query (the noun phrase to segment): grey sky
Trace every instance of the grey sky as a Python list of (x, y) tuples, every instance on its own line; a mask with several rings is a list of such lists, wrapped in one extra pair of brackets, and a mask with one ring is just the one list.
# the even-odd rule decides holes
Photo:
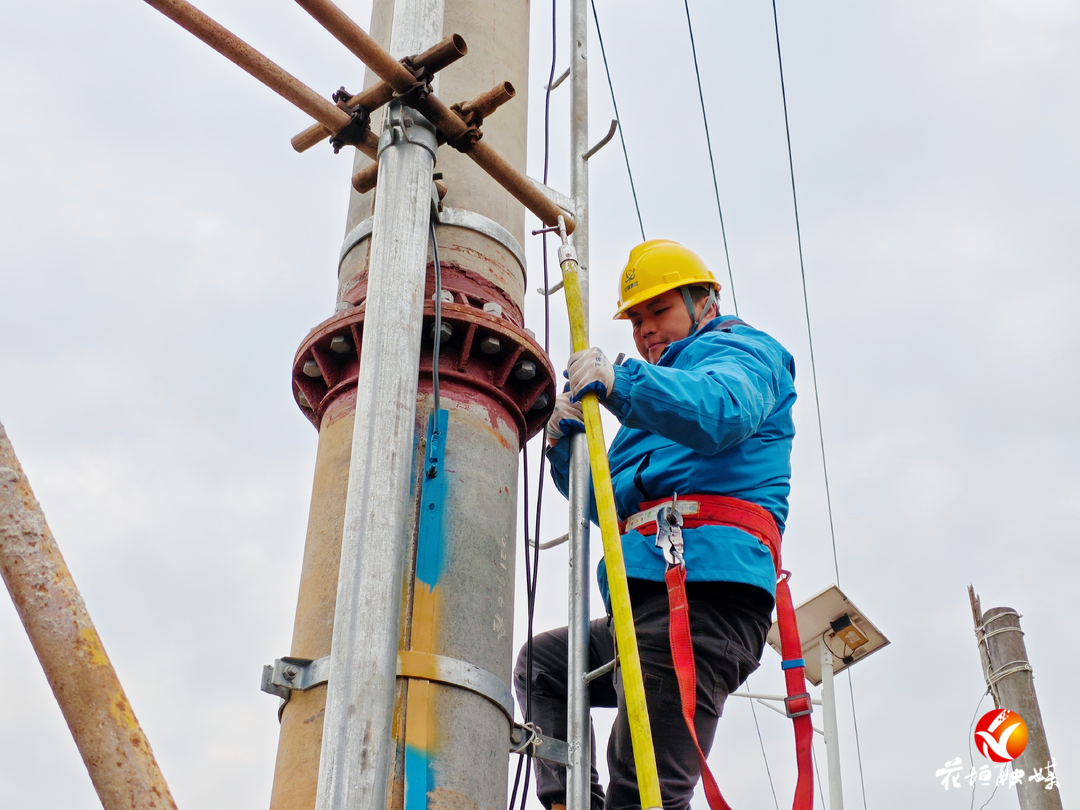
[[(68, 2), (7, 8), (0, 36), (0, 413), (181, 808), (263, 808), (268, 800), (277, 734), (274, 699), (257, 691), (260, 665), (288, 652), (315, 448), (315, 433), (290, 400), (289, 369), (296, 345), (333, 308), (335, 259), (344, 227), (350, 161), (323, 148), (298, 157), (287, 144), (305, 117), (141, 2)], [(1020, 611), (1065, 802), (1074, 796), (1080, 749), (1070, 673), (1077, 599), (1075, 528), (1080, 508), (1076, 306), (1080, 299), (1080, 169), (1075, 142), (1080, 106), (1080, 8), (1064, 1), (778, 4), (842, 588), (894, 643), (853, 670), (868, 808), (968, 808), (971, 794), (943, 790), (933, 771), (958, 755), (969, 768), (968, 729), (983, 689), (964, 588), (973, 582), (986, 607), (1009, 604)], [(824, 496), (769, 3), (692, 4), (740, 315), (781, 339), (796, 355), (800, 393), (792, 505), (784, 553), (797, 603), (835, 581)], [(647, 236), (679, 238), (726, 275), (681, 2), (597, 2)], [(97, 800), (13, 609), (0, 606), (0, 655), (9, 673), (0, 713), (0, 807), (93, 808)], [(199, 6), (321, 91), (361, 81), (354, 61), (295, 5), (213, 0)], [(593, 338), (610, 354), (634, 351), (624, 325), (609, 322), (617, 270), (639, 235), (617, 140), (592, 160)], [(711, 757), (726, 795), (736, 807), (772, 806), (749, 705), (732, 700)], [(542, 90), (550, 59), (550, 5), (535, 3), (530, 89), (530, 172), (542, 171)], [(790, 803), (794, 763), (788, 722), (760, 707), (757, 713), (781, 807)], [(565, 617), (565, 553), (543, 558), (538, 628), (560, 625)], [(840, 718), (847, 806), (862, 807), (846, 676), (839, 677)], [(566, 189), (566, 86), (552, 96), (552, 185)], [(590, 61), (594, 140), (613, 117), (595, 38)], [(565, 504), (548, 485), (542, 538), (565, 531)], [(566, 362), (565, 312), (558, 300), (552, 308), (553, 361)], [(780, 690), (779, 658), (767, 649), (754, 689)], [(530, 243), (530, 291), (540, 284), (540, 248)], [(1015, 792), (1001, 789), (989, 807), (1016, 807)], [(568, 27), (561, 24), (557, 73), (566, 65)], [(540, 300), (530, 292), (528, 317), (539, 332)], [(368, 4), (342, 4), (366, 23)]]

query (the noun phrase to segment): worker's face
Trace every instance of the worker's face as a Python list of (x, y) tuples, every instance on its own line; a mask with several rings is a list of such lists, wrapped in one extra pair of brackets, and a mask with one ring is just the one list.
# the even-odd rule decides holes
[[(637, 349), (642, 358), (651, 364), (657, 362), (667, 345), (688, 336), (692, 322), (679, 289), (674, 289), (661, 294), (627, 311), (627, 316), (633, 327), (633, 335)], [(707, 299), (703, 299), (694, 306), (699, 316), (706, 303)]]

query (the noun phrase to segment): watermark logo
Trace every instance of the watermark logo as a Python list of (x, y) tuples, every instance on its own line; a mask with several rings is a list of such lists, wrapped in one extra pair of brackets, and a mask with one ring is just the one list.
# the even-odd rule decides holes
[(975, 728), (974, 739), (977, 750), (988, 759), (996, 763), (1006, 763), (1014, 760), (1023, 753), (1028, 741), (1028, 729), (1023, 719), (1013, 711), (1006, 709), (987, 712), (979, 721)]

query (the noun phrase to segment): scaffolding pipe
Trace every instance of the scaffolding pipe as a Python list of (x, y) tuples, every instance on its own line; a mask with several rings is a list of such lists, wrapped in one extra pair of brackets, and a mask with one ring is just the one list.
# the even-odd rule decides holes
[[(569, 495), (570, 512), (567, 729), (569, 762), (566, 785), (568, 810), (589, 810), (591, 803), (592, 741), (589, 697), (586, 676), (589, 670), (590, 579), (591, 575), (588, 506), (592, 490), (588, 442), (584, 432), (571, 436), (571, 451)], [(588, 12), (587, 0), (573, 0), (571, 8), (571, 51), (569, 68), (571, 79), (571, 192), (578, 226), (573, 239), (579, 261), (578, 277), (587, 340), (589, 318), (588, 165), (585, 156), (588, 146), (588, 76), (587, 72)]]
[[(431, 210), (432, 173), (436, 146), (434, 126), (398, 103), (388, 106), (379, 165), (379, 180), (394, 193), (379, 194), (375, 204), (363, 351), (358, 372), (357, 395), (316, 805), (317, 810), (385, 810), (394, 748), (392, 737), (401, 600), (411, 511), (411, 480), (422, 321)], [(394, 11), (391, 51), (414, 53), (443, 34), (443, 0), (397, 0)]]
[[(459, 59), (467, 53), (466, 41), (460, 36), (455, 34), (447, 37), (437, 45), (412, 58), (411, 62), (415, 67), (425, 68), (431, 72), (436, 73)], [(370, 113), (391, 101), (395, 94), (393, 87), (385, 81), (380, 81), (346, 100), (345, 104), (351, 111), (362, 107)], [(298, 153), (306, 151), (329, 137), (333, 133), (321, 124), (317, 123), (290, 139), (292, 146)]]
[(139, 724), (6, 433), (0, 423), (0, 571), (88, 771), (104, 810), (148, 810), (177, 807)]
[(307, 114), (331, 131), (336, 133), (350, 122), (349, 115), (194, 6), (184, 0), (144, 0), (149, 4)]
[[(342, 10), (329, 0), (295, 0), (298, 4), (343, 45), (385, 82), (398, 94), (407, 93), (418, 80), (402, 63), (392, 57), (391, 52), (415, 52), (415, 46), (396, 47), (397, 39), (393, 40), (389, 52), (383, 48)], [(395, 13), (395, 33), (398, 18)], [(436, 37), (442, 34), (441, 25)]]

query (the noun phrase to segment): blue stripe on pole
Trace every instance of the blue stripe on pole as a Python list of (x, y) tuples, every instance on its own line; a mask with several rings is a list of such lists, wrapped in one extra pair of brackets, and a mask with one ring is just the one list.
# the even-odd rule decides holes
[(805, 666), (805, 661), (802, 657), (798, 659), (794, 659), (782, 661), (781, 664), (783, 670), (787, 670)]

